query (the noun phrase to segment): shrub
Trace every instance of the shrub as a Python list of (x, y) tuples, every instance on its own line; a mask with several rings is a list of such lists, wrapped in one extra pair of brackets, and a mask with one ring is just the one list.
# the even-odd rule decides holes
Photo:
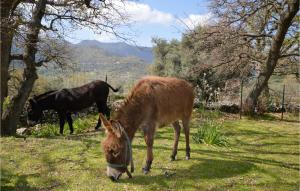
[(218, 123), (210, 120), (205, 122), (204, 123), (200, 128), (199, 127), (195, 135), (193, 135), (193, 139), (196, 143), (200, 144), (202, 143), (210, 145), (225, 146), (226, 146), (228, 145), (228, 141), (220, 131), (221, 128), (223, 127), (221, 123)]
[(41, 125), (40, 124), (36, 125), (35, 129), (34, 127), (31, 133), (34, 137), (45, 137), (58, 136), (59, 134), (59, 127), (57, 126), (59, 125), (46, 123)]

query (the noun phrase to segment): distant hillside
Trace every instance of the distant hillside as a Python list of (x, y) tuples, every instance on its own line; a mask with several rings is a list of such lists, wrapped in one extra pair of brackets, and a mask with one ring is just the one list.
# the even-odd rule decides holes
[(136, 57), (139, 58), (147, 63), (151, 64), (153, 60), (153, 57), (152, 48), (148, 47), (133, 46), (125, 43), (123, 42), (109, 43), (105, 43), (94, 40), (84, 40), (79, 43), (75, 45), (78, 46), (82, 46), (95, 47), (103, 49), (106, 53), (116, 56), (128, 57), (128, 56), (132, 57)]
[[(137, 79), (147, 74), (149, 65), (152, 61), (152, 52), (151, 48), (140, 48), (123, 43), (102, 43), (97, 41), (85, 40), (80, 43), (74, 44), (69, 42), (63, 41), (64, 47), (67, 53), (69, 54), (65, 56), (71, 58), (67, 67), (63, 69), (63, 70), (50, 63), (45, 67), (40, 67), (38, 70), (40, 77), (48, 81), (52, 89), (67, 88), (79, 86), (90, 81), (99, 79), (104, 81), (106, 74), (108, 78), (108, 82), (115, 86), (118, 85), (126, 86), (126, 84), (132, 84)], [(13, 61), (12, 67), (16, 69), (25, 67), (22, 62)], [(14, 46), (13, 51), (14, 52), (22, 53), (22, 48)]]

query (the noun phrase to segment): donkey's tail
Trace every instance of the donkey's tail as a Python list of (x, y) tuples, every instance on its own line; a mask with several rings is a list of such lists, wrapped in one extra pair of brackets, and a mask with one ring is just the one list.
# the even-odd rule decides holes
[(112, 86), (107, 83), (108, 87), (114, 92), (118, 92), (120, 88), (121, 87), (116, 88), (116, 89), (112, 87)]

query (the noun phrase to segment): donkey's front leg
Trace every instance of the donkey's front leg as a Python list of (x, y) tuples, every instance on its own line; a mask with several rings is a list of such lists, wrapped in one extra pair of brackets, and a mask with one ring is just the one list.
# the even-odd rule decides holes
[(190, 158), (190, 152), (189, 137), (190, 131), (189, 127), (189, 123), (190, 119), (188, 118), (186, 118), (182, 120), (184, 130), (186, 142), (186, 159), (189, 160)]
[(147, 129), (145, 130), (144, 131), (144, 137), (147, 147), (147, 157), (146, 164), (143, 169), (143, 172), (146, 174), (150, 171), (152, 162), (153, 160), (153, 150), (154, 134), (154, 129), (152, 130)]

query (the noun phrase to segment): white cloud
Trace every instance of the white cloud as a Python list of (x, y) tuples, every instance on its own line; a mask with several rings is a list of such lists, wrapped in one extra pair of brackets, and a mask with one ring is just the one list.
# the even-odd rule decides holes
[[(180, 31), (183, 28), (194, 29), (196, 26), (210, 23), (213, 19), (212, 17), (212, 13), (202, 14), (191, 14), (177, 18), (174, 14), (156, 9), (147, 4), (136, 1), (122, 0), (110, 0), (106, 1), (114, 8), (110, 9), (103, 9), (103, 14), (113, 23), (117, 23), (115, 28), (117, 33), (123, 32), (125, 35), (120, 36), (127, 37), (131, 40), (136, 39), (141, 39), (136, 43), (143, 45), (144, 41), (147, 41), (147, 46), (151, 45), (150, 40), (152, 36), (160, 36), (164, 38), (178, 38), (182, 35), (177, 35), (178, 31), (174, 32), (174, 28), (178, 28)], [(85, 28), (81, 30), (78, 30), (70, 35), (71, 41), (76, 42), (80, 40), (89, 39), (95, 39), (104, 42), (113, 42), (120, 41), (120, 39), (111, 33), (102, 31), (101, 35), (95, 33), (89, 29)], [(149, 29), (149, 24), (154, 24), (161, 24), (161, 27), (157, 28)], [(145, 30), (151, 30), (146, 32)], [(99, 17), (98, 19), (103, 19)], [(166, 30), (165, 32), (162, 30)], [(169, 27), (172, 26), (173, 28)], [(110, 31), (109, 29), (106, 30)]]
[(190, 29), (196, 28), (195, 27), (200, 25), (201, 26), (208, 24), (212, 19), (212, 13), (208, 13), (206, 14), (191, 14), (186, 17), (187, 18), (180, 19), (184, 24), (185, 25)]
[(143, 3), (139, 3), (131, 1), (123, 1), (125, 2), (117, 3), (118, 7), (122, 8), (119, 10), (123, 10), (127, 16), (129, 22), (136, 22), (149, 23), (168, 24), (175, 20), (173, 15), (169, 13), (163, 12), (156, 9), (151, 8), (149, 5)]

